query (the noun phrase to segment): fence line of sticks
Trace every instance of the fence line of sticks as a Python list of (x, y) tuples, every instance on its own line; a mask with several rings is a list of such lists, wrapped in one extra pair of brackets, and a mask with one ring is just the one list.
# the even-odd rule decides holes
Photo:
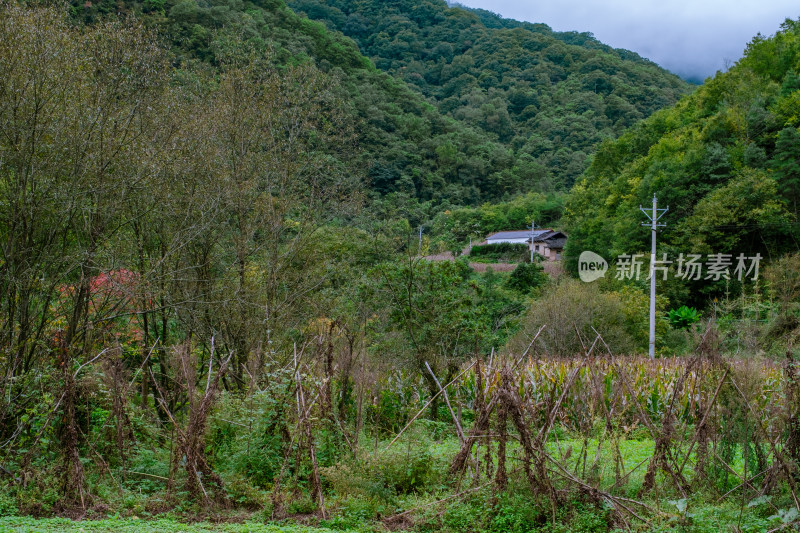
[[(533, 494), (549, 500), (554, 520), (558, 505), (574, 493), (611, 508), (619, 524), (631, 528), (631, 519), (643, 522), (666, 513), (643, 500), (663, 496), (686, 498), (698, 487), (717, 492), (720, 500), (737, 493), (744, 503), (783, 489), (799, 510), (798, 496), (800, 436), (797, 372), (790, 348), (783, 367), (772, 363), (722, 359), (716, 350), (715, 330), (707, 330), (693, 357), (655, 361), (614, 356), (599, 333), (581, 357), (566, 360), (539, 358), (492, 358), (487, 362), (477, 361), (442, 389), (461, 444), (449, 468), (460, 485), (467, 479), (473, 487), (444, 499), (442, 503), (493, 484), (495, 494), (506, 489), (509, 476), (508, 459), (522, 462), (512, 473), (522, 473)], [(633, 426), (653, 443), (653, 456), (627, 469), (619, 442)], [(468, 385), (463, 387), (474, 411), (474, 424), (465, 433), (445, 391), (466, 373)], [(636, 382), (654, 375), (666, 382), (665, 394), (645, 397)], [(598, 470), (604, 444), (610, 446), (615, 478), (604, 485)], [(568, 464), (574, 450), (559, 442), (557, 427), (568, 430), (582, 442), (575, 463)], [(635, 499), (628, 497), (634, 472), (645, 469)], [(592, 464), (587, 468), (592, 438), (597, 441)], [(509, 457), (509, 441), (513, 442), (520, 457)], [(411, 513), (409, 509), (386, 520), (391, 521)], [(736, 486), (727, 488), (731, 475)], [(660, 388), (650, 381), (651, 392)], [(768, 498), (764, 501), (778, 511)]]
[[(791, 348), (782, 366), (774, 362), (723, 359), (716, 350), (716, 330), (708, 329), (692, 357), (656, 360), (615, 356), (599, 333), (580, 356), (566, 359), (536, 356), (535, 337), (523, 355), (477, 359), (444, 385), (436, 381), (459, 440), (459, 448), (448, 468), (456, 482), (455, 493), (428, 508), (491, 486), (495, 496), (506, 490), (512, 477), (527, 485), (533, 495), (548, 503), (554, 520), (558, 506), (576, 495), (611, 509), (619, 525), (631, 528), (633, 521), (645, 522), (667, 513), (653, 502), (667, 496), (687, 498), (698, 487), (717, 493), (720, 500), (735, 496), (744, 502), (780, 492), (800, 510), (798, 495), (800, 452), (800, 387)], [(355, 457), (359, 454), (358, 437), (362, 422), (361, 403), (355, 428), (339, 418), (332, 407), (331, 368), (321, 369), (302, 346), (286, 369), (287, 383), (281, 401), (297, 413), (287, 427), (290, 441), (273, 486), (273, 511), (278, 517), (283, 511), (283, 487), (291, 454), (304, 457), (311, 465), (310, 487), (320, 515), (328, 516), (314, 441), (321, 423), (338, 429)], [(177, 465), (183, 463), (187, 472), (187, 488), (211, 500), (204, 479), (221, 488), (221, 482), (205, 462), (204, 447), (203, 431), (230, 356), (222, 362), (219, 374), (200, 377), (194, 375), (188, 350), (179, 352), (185, 387), (203, 380), (204, 392), (190, 395), (191, 415), (184, 424), (169, 416), (179, 436), (170, 471), (168, 486), (173, 486)], [(634, 434), (653, 443), (653, 455), (635, 464), (627, 464), (619, 444)], [(383, 454), (413, 425), (434, 399), (430, 397), (386, 447), (373, 453)], [(404, 518), (418, 509), (408, 509), (384, 519), (388, 522)], [(469, 409), (474, 417), (470, 428), (463, 426), (462, 412)], [(155, 391), (163, 409), (169, 413), (163, 390)], [(602, 474), (609, 464), (613, 469), (613, 480)]]

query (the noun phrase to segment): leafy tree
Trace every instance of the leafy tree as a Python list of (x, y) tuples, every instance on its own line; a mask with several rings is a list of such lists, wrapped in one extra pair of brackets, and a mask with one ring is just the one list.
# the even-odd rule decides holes
[(511, 289), (519, 292), (523, 294), (530, 294), (531, 291), (544, 285), (548, 279), (541, 265), (537, 263), (520, 263), (512, 272), (506, 282), (506, 286)]
[(161, 138), (157, 127), (166, 80), (167, 56), (141, 26), (128, 27), (116, 22), (98, 24), (82, 32), (70, 24), (63, 15), (51, 9), (4, 6), (0, 15), (0, 75), (0, 188), (4, 192), (0, 214), (0, 237), (4, 241), (0, 255), (0, 299), (3, 388), (21, 401), (4, 404), (2, 418), (15, 417), (35, 398), (25, 392), (34, 371), (46, 367), (54, 368), (63, 405), (59, 411), (59, 437), (63, 462), (63, 494), (67, 503), (85, 506), (89, 499), (79, 449), (80, 391), (75, 380), (82, 366), (107, 346), (110, 325), (126, 311), (135, 281), (115, 244), (117, 232), (131, 224), (129, 204), (147, 186), (150, 140)]
[(798, 199), (800, 195), (800, 134), (796, 128), (790, 126), (781, 130), (778, 135), (771, 163), (781, 190), (796, 216), (798, 213)]
[[(625, 253), (648, 252), (650, 234), (640, 226), (642, 220), (638, 208), (657, 194), (660, 204), (671, 207), (659, 239), (661, 248), (675, 258), (681, 253), (717, 253), (777, 256), (795, 247), (799, 162), (796, 102), (799, 91), (792, 90), (792, 69), (800, 55), (798, 24), (788, 21), (774, 37), (756, 37), (748, 47), (745, 57), (727, 72), (718, 74), (673, 107), (656, 113), (628, 130), (617, 140), (604, 143), (568, 197), (565, 208), (565, 228), (570, 236), (564, 252), (568, 269), (575, 273), (579, 254), (588, 249), (610, 258)], [(719, 295), (727, 289), (721, 284), (677, 282), (666, 287), (678, 299), (705, 306), (708, 296)], [(787, 90), (780, 89), (783, 81), (787, 80)], [(736, 284), (728, 290), (740, 290)]]
[[(258, 376), (264, 346), (286, 347), (317, 312), (315, 297), (334, 275), (315, 235), (321, 226), (350, 219), (359, 208), (361, 183), (348, 166), (352, 147), (351, 130), (334, 79), (308, 63), (275, 70), (268, 57), (223, 34), (209, 44), (218, 62), (213, 72), (202, 65), (176, 69), (167, 52), (143, 26), (111, 21), (80, 28), (53, 8), (9, 6), (0, 11), (0, 71), (0, 187), (4, 192), (0, 214), (0, 234), (6, 244), (0, 251), (0, 328), (2, 387), (18, 400), (2, 404), (0, 431), (4, 438), (46, 446), (41, 431), (56, 429), (53, 452), (61, 461), (64, 504), (86, 506), (90, 503), (83, 470), (88, 420), (97, 401), (80, 383), (85, 366), (98, 360), (109, 365), (119, 453), (115, 459), (125, 467), (126, 390), (138, 379), (143, 414), (155, 406), (162, 422), (176, 427), (176, 453), (186, 456), (187, 488), (194, 495), (205, 494), (198, 472), (217, 481), (205, 457), (204, 430), (218, 387), (242, 386), (249, 365)], [(8, 425), (39, 402), (42, 394), (58, 399), (42, 429), (31, 424)], [(195, 394), (201, 381), (206, 394)]]
[(747, 252), (750, 256), (756, 251), (767, 252), (759, 241), (765, 237), (777, 238), (786, 234), (788, 217), (779, 197), (777, 183), (763, 172), (748, 169), (724, 186), (715, 190), (696, 204), (695, 213), (683, 221), (681, 226), (687, 241), (692, 244), (694, 250), (710, 253), (724, 250), (726, 253)]
[[(425, 381), (432, 396), (438, 392), (437, 378), (443, 385), (454, 378), (460, 365), (468, 356), (485, 351), (490, 329), (481, 316), (481, 309), (476, 304), (477, 295), (472, 285), (472, 271), (464, 261), (446, 261), (432, 262), (416, 259), (402, 263), (386, 263), (377, 267), (373, 273), (377, 286), (376, 298), (381, 298), (387, 303), (386, 330), (397, 338), (396, 351), (400, 354), (408, 368), (413, 368)], [(431, 418), (438, 418), (438, 400), (431, 403)], [(434, 374), (428, 371), (427, 364)]]

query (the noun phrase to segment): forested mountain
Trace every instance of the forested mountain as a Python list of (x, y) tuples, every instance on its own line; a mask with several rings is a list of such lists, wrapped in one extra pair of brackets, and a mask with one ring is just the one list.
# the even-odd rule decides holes
[[(718, 253), (753, 256), (758, 253), (766, 259), (776, 259), (786, 252), (798, 250), (798, 197), (800, 193), (800, 81), (796, 72), (800, 66), (800, 22), (787, 20), (773, 37), (756, 36), (748, 45), (744, 57), (727, 72), (719, 74), (672, 108), (660, 111), (632, 128), (616, 141), (603, 143), (583, 178), (576, 184), (566, 205), (570, 235), (567, 254), (573, 269), (579, 252), (590, 249), (610, 258), (622, 253), (649, 251), (650, 230), (641, 226), (640, 204), (648, 207), (655, 192), (661, 205), (670, 207), (660, 239), (660, 250), (674, 259), (680, 253)], [(668, 288), (674, 299), (721, 293), (727, 289), (724, 279), (714, 284), (704, 280), (696, 283), (678, 283)]]
[(179, 61), (216, 61), (215, 40), (219, 34), (237, 34), (263, 48), (271, 48), (276, 64), (296, 64), (307, 60), (339, 79), (341, 97), (360, 123), (356, 133), (361, 151), (359, 167), (379, 200), (374, 208), (385, 218), (400, 216), (416, 223), (432, 215), (419, 205), (469, 205), (503, 198), (519, 192), (564, 189), (585, 167), (587, 157), (601, 139), (618, 135), (624, 127), (675, 101), (690, 86), (651, 63), (629, 52), (613, 50), (586, 34), (554, 33), (547, 27), (502, 19), (489, 13), (448, 8), (444, 2), (407, 3), (361, 2), (295, 2), (290, 7), (324, 21), (333, 31), (292, 11), (280, 0), (237, 1), (233, 0), (130, 0), (73, 3), (73, 13), (88, 22), (116, 14), (132, 14), (157, 28), (171, 40)]
[(430, 200), (437, 204), (472, 204), (536, 187), (538, 177), (517, 163), (511, 150), (479, 130), (442, 115), (420, 95), (409, 89), (405, 83), (377, 70), (359, 51), (350, 39), (327, 30), (323, 25), (296, 14), (280, 0), (245, 2), (230, 0), (199, 2), (193, 0), (137, 1), (116, 2), (105, 0), (94, 4), (79, 2), (72, 4), (75, 15), (88, 23), (116, 14), (139, 18), (170, 40), (179, 66), (203, 61), (213, 66), (219, 64), (220, 42), (229, 36), (236, 36), (264, 53), (268, 49), (272, 65), (293, 65), (310, 62), (336, 80), (336, 91), (348, 113), (357, 124), (355, 130), (359, 156), (351, 170), (366, 179), (378, 198), (394, 192), (374, 206), (382, 218), (411, 218), (413, 222), (426, 215), (412, 212), (420, 201)]
[(364, 54), (372, 59), (377, 67), (403, 80), (435, 103), (441, 112), (475, 128), (512, 148), (519, 166), (538, 191), (566, 188), (585, 170), (587, 159), (602, 139), (618, 136), (623, 130), (654, 111), (672, 104), (691, 89), (687, 83), (634, 53), (605, 46), (588, 33), (554, 32), (547, 26), (504, 19), (487, 11), (448, 7), (443, 0), (289, 0), (290, 7), (354, 39)]

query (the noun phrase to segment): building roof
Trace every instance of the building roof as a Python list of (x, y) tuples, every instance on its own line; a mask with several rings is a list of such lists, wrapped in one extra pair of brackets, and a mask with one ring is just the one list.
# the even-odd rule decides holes
[[(531, 231), (529, 230), (508, 231), (496, 232), (488, 235), (486, 240), (518, 239), (531, 239)], [(534, 240), (539, 240), (541, 236), (552, 232), (552, 230), (544, 229), (533, 231)]]
[(540, 235), (535, 236), (534, 239), (535, 242), (545, 242), (548, 246), (553, 247), (558, 247), (553, 245), (558, 241), (566, 241), (567, 235), (559, 231), (548, 230)]
[(565, 237), (561, 237), (559, 238), (551, 238), (545, 239), (545, 242), (550, 249), (563, 249), (565, 245), (567, 238)]

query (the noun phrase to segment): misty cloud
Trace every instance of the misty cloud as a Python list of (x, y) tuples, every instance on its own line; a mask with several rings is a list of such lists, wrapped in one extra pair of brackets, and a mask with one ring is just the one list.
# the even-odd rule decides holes
[(706, 1), (698, 0), (605, 0), (601, 2), (589, 0), (563, 0), (557, 3), (520, 0), (459, 0), (462, 5), (486, 9), (508, 18), (545, 23), (557, 31), (592, 32), (599, 41), (617, 48), (623, 48), (634, 51), (682, 77), (701, 80), (734, 63), (741, 57), (748, 42), (759, 32), (765, 35), (774, 34), (785, 19), (800, 17), (800, 5), (786, 0), (710, 0)]

